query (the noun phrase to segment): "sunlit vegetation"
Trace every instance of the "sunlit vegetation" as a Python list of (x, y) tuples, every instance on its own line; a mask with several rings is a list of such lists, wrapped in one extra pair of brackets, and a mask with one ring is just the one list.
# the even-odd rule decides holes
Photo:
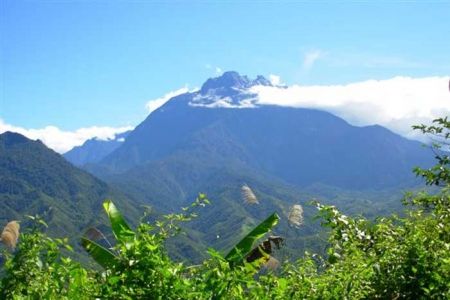
[[(394, 215), (373, 220), (345, 215), (333, 206), (314, 203), (323, 226), (329, 228), (328, 242), (325, 255), (306, 252), (296, 261), (277, 261), (276, 250), (289, 241), (282, 237), (270, 236), (269, 232), (276, 226), (280, 218), (276, 213), (269, 215), (248, 232), (246, 236), (225, 254), (209, 248), (207, 259), (196, 265), (173, 261), (167, 253), (165, 243), (170, 238), (179, 234), (181, 223), (190, 221), (197, 216), (197, 210), (210, 202), (201, 193), (192, 205), (179, 214), (169, 214), (150, 222), (145, 214), (137, 227), (133, 228), (127, 223), (112, 201), (105, 201), (103, 207), (109, 220), (115, 242), (110, 240), (97, 228), (88, 229), (80, 242), (98, 266), (87, 267), (68, 257), (67, 252), (73, 251), (66, 240), (50, 238), (41, 231), (42, 222), (35, 218), (33, 228), (27, 228), (21, 233), (15, 250), (5, 247), (1, 254), (2, 264), (0, 291), (1, 299), (250, 299), (450, 299), (450, 193), (449, 158), (445, 143), (449, 140), (450, 122), (446, 119), (437, 119), (432, 126), (417, 126), (426, 134), (430, 134), (437, 139), (434, 149), (437, 165), (429, 169), (415, 169), (416, 174), (423, 177), (428, 185), (438, 186), (438, 190), (433, 193), (422, 192), (406, 194), (404, 200), (406, 212), (402, 217)], [(294, 227), (302, 225), (302, 208), (294, 205), (289, 214), (289, 220)], [(254, 194), (245, 189), (242, 193), (252, 201)]]

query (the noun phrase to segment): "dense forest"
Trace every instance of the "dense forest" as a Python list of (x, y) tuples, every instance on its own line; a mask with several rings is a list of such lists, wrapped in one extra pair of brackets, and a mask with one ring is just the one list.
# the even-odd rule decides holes
[[(327, 247), (323, 254), (306, 252), (296, 261), (277, 260), (277, 252), (289, 241), (287, 237), (269, 235), (280, 219), (276, 213), (269, 215), (253, 228), (248, 228), (248, 234), (225, 254), (209, 248), (207, 258), (198, 264), (192, 265), (172, 260), (166, 249), (166, 240), (182, 233), (181, 224), (195, 219), (205, 205), (210, 205), (206, 195), (200, 194), (190, 207), (183, 208), (182, 213), (165, 215), (154, 220), (145, 213), (136, 228), (129, 226), (112, 201), (106, 200), (102, 206), (110, 222), (112, 236), (105, 236), (99, 229), (92, 227), (85, 232), (80, 243), (97, 264), (91, 266), (74, 260), (70, 253), (74, 251), (66, 238), (51, 238), (45, 234), (44, 227), (48, 225), (38, 216), (31, 217), (27, 227), (13, 221), (7, 224), (1, 236), (4, 246), (1, 253), (0, 298), (7, 299), (249, 299), (448, 299), (450, 295), (450, 160), (448, 153), (450, 134), (450, 122), (447, 118), (435, 119), (431, 126), (423, 125), (414, 127), (431, 138), (436, 165), (428, 169), (417, 168), (413, 171), (424, 180), (426, 185), (435, 187), (426, 191), (406, 193), (404, 199), (405, 213), (400, 216), (394, 215), (370, 219), (345, 215), (336, 207), (314, 202), (320, 223), (328, 229)], [(293, 205), (287, 219), (292, 227), (302, 226), (302, 207)], [(249, 203), (255, 200), (250, 189), (243, 188)]]

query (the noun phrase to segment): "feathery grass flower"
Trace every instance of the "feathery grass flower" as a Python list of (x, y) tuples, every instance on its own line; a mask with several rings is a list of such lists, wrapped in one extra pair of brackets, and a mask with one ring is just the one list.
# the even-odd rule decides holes
[(291, 226), (297, 227), (301, 226), (302, 223), (303, 225), (303, 209), (301, 205), (297, 204), (291, 207), (288, 217), (288, 220)]
[(241, 188), (242, 197), (245, 203), (248, 204), (259, 204), (259, 202), (257, 198), (251, 189), (247, 184), (244, 184)]
[(14, 250), (17, 244), (17, 243), (19, 236), (20, 224), (16, 221), (11, 221), (5, 226), (1, 235), (0, 239), (6, 246), (12, 250)]

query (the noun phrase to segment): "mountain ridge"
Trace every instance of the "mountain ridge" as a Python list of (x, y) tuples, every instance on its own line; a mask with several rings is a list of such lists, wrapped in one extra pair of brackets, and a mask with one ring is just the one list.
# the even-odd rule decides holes
[(64, 157), (70, 162), (76, 166), (82, 166), (89, 163), (96, 163), (98, 162), (110, 153), (119, 147), (125, 140), (128, 135), (131, 131), (127, 131), (122, 133), (115, 135), (114, 139), (104, 140), (100, 140), (96, 138), (93, 138), (86, 141), (80, 146), (75, 147), (63, 154)]
[[(125, 209), (127, 217), (134, 217), (138, 215), (137, 207), (130, 199), (126, 199), (121, 193), (99, 179), (84, 171), (77, 168), (68, 162), (59, 154), (48, 148), (40, 141), (33, 141), (17, 133), (7, 132), (0, 134), (0, 198), (1, 202), (0, 219), (2, 223), (12, 219), (17, 219), (27, 223), (26, 215), (40, 215), (48, 224), (50, 234), (58, 236), (80, 236), (89, 224), (100, 224), (107, 219), (97, 216), (102, 210), (102, 203), (107, 198), (114, 198), (120, 208)], [(79, 241), (75, 240), (75, 244)]]

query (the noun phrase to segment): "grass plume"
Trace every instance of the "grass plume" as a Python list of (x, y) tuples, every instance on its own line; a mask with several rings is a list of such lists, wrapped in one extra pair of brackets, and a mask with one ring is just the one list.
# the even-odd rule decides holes
[(303, 209), (301, 205), (297, 204), (291, 207), (288, 217), (288, 220), (291, 226), (298, 227), (302, 225), (303, 223)]
[(19, 225), (18, 221), (10, 221), (4, 228), (1, 235), (0, 239), (6, 246), (12, 250), (14, 250), (17, 244), (19, 236), (20, 225)]
[(251, 189), (247, 184), (244, 184), (241, 188), (242, 197), (245, 203), (248, 204), (259, 204), (259, 202), (257, 198)]

